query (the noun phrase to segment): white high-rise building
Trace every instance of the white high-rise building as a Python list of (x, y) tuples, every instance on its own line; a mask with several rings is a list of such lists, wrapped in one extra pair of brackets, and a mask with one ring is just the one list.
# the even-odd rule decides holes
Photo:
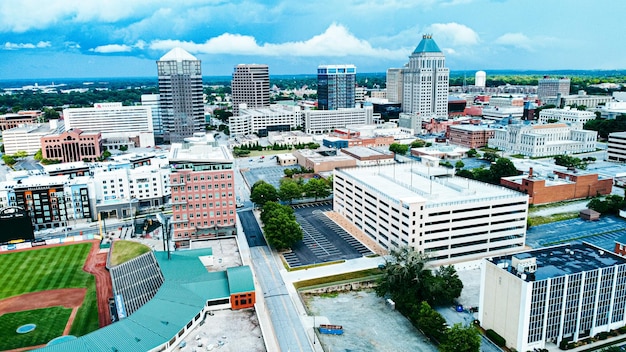
[(430, 35), (424, 35), (421, 41), (412, 54), (407, 67), (403, 69), (403, 97), (402, 106), (403, 112), (411, 114), (419, 114), (423, 117), (433, 117), (448, 118), (449, 69), (445, 65), (445, 56)]
[(153, 128), (155, 139), (158, 142), (162, 142), (164, 133), (163, 128), (163, 124), (160, 107), (160, 98), (159, 94), (143, 94), (141, 97), (141, 105), (144, 106), (150, 107), (152, 114)]
[(174, 48), (157, 61), (159, 93), (164, 135), (164, 141), (174, 143), (181, 142), (187, 137), (192, 137), (194, 133), (203, 131), (204, 123), (204, 112), (201, 61), (196, 58), (182, 48)]

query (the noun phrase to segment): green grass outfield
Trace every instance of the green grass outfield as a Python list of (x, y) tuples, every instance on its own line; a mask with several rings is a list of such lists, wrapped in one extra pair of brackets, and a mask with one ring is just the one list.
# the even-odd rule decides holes
[[(18, 348), (26, 346), (33, 346), (45, 344), (56, 337), (61, 336), (73, 309), (60, 307), (50, 307), (46, 308), (5, 314), (0, 316), (0, 350), (5, 350)], [(23, 334), (17, 334), (16, 329), (21, 326), (29, 323), (37, 324), (36, 329), (31, 332)]]
[(83, 243), (71, 245), (38, 249), (13, 253), (9, 252), (0, 255), (0, 293), (0, 299), (6, 298), (27, 293), (48, 290), (66, 288), (88, 288), (89, 279), (92, 275), (83, 271), (83, 266), (93, 243)]

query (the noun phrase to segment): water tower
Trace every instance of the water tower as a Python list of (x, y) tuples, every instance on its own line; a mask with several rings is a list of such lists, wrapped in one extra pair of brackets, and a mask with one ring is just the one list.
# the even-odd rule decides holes
[(484, 71), (477, 71), (475, 74), (475, 86), (478, 87), (482, 87), (484, 88), (486, 84), (486, 72)]

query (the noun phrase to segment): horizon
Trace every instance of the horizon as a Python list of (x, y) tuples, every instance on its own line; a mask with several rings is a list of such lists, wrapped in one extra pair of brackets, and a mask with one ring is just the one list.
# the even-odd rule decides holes
[[(156, 61), (174, 47), (181, 47), (202, 61), (202, 73), (208, 77), (230, 74), (237, 63), (266, 63), (276, 75), (292, 75), (307, 69), (313, 74), (319, 64), (354, 64), (360, 72), (381, 72), (404, 65), (424, 34), (430, 34), (446, 57), (446, 67), (456, 71), (499, 70), (541, 71), (568, 70), (624, 70), (626, 47), (619, 44), (622, 38), (616, 24), (622, 23), (621, 14), (626, 13), (626, 2), (571, 0), (564, 7), (560, 2), (500, 0), (419, 0), (408, 2), (394, 0), (370, 1), (350, 0), (337, 3), (329, 0), (307, 3), (278, 0), (237, 0), (226, 2), (207, 0), (184, 2), (129, 0), (112, 0), (102, 3), (68, 0), (41, 3), (36, 1), (6, 0), (0, 3), (0, 30), (2, 34), (0, 76), (4, 79), (46, 79), (96, 77), (151, 77), (156, 75)], [(581, 26), (597, 18), (593, 25)]]

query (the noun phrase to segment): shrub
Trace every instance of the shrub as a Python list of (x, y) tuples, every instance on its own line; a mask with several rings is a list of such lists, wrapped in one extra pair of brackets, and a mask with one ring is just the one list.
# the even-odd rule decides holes
[(506, 340), (501, 336), (491, 329), (487, 329), (485, 334), (488, 338), (498, 346), (501, 347), (505, 347), (506, 345)]

